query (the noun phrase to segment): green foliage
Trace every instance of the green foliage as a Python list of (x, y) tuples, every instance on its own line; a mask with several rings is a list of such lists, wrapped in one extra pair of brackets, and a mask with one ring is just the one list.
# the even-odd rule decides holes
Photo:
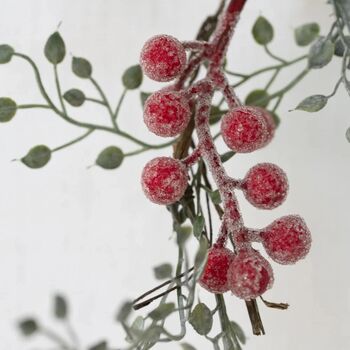
[(197, 252), (195, 258), (194, 266), (197, 271), (198, 274), (200, 274), (204, 267), (207, 257), (208, 243), (205, 237), (203, 235), (200, 237), (199, 244), (200, 242), (199, 247)]
[[(335, 48), (334, 55), (338, 56), (339, 57), (343, 57), (345, 52), (345, 47), (343, 43), (342, 38), (338, 38), (335, 43)], [(348, 35), (343, 37), (347, 45), (350, 46), (350, 36)]]
[(214, 105), (212, 106), (211, 107), (209, 120), (209, 124), (212, 125), (213, 125), (220, 121), (221, 117), (228, 111), (224, 111), (220, 110), (220, 108)]
[(191, 345), (187, 343), (181, 343), (182, 350), (196, 350), (196, 348)]
[(56, 295), (54, 298), (54, 314), (56, 318), (61, 319), (66, 319), (68, 316), (68, 305), (66, 300), (63, 296), (59, 295)]
[(306, 98), (302, 101), (300, 102), (296, 108), (296, 110), (301, 110), (309, 112), (316, 112), (320, 110), (326, 106), (328, 99), (326, 96), (322, 95), (314, 95)]
[(230, 325), (233, 330), (234, 333), (242, 344), (244, 345), (246, 342), (246, 336), (243, 330), (240, 326), (240, 325), (233, 321), (230, 321)]
[(320, 32), (320, 27), (318, 23), (307, 23), (296, 28), (294, 32), (295, 40), (298, 46), (306, 46), (310, 44), (316, 39)]
[(170, 315), (175, 309), (175, 304), (173, 303), (164, 303), (162, 304), (161, 304), (154, 310), (150, 312), (148, 316), (153, 320), (155, 321), (159, 321), (164, 319)]
[(188, 226), (180, 226), (176, 228), (177, 238), (177, 243), (179, 246), (183, 246), (187, 240), (188, 240), (192, 233), (192, 227)]
[(209, 194), (211, 199), (214, 205), (215, 204), (220, 204), (222, 201), (219, 191), (220, 190), (214, 190), (216, 191), (211, 191)]
[(51, 157), (51, 151), (47, 146), (43, 145), (39, 145), (30, 149), (28, 153), (21, 159), (22, 163), (29, 167), (29, 168), (36, 169), (44, 167), (49, 161)]
[(151, 93), (142, 92), (141, 90), (140, 94), (140, 98), (142, 106), (143, 108), (144, 106), (144, 105), (147, 99), (151, 94)]
[(60, 63), (64, 60), (66, 53), (65, 43), (64, 42), (59, 32), (55, 32), (50, 36), (45, 45), (44, 52), (46, 57), (50, 63), (55, 64), (55, 65)]
[(135, 65), (130, 67), (124, 72), (124, 73), (122, 77), (122, 81), (125, 88), (130, 90), (139, 88), (142, 83), (143, 77), (142, 69), (141, 69), (140, 65)]
[(102, 341), (88, 348), (88, 350), (108, 350), (108, 345), (106, 341)]
[(85, 95), (81, 90), (77, 89), (70, 89), (64, 93), (63, 97), (70, 105), (75, 107), (79, 107), (84, 103), (86, 99)]
[(246, 98), (245, 103), (246, 105), (263, 107), (264, 108), (268, 105), (269, 101), (269, 97), (268, 93), (264, 90), (260, 89), (258, 89), (249, 93), (247, 97)]
[(30, 319), (25, 319), (20, 321), (18, 324), (19, 329), (22, 334), (26, 336), (29, 336), (34, 334), (38, 331), (39, 327), (35, 319), (29, 318)]
[(132, 309), (133, 303), (130, 301), (125, 301), (120, 307), (116, 315), (116, 320), (120, 322), (125, 322), (127, 318), (128, 318), (132, 311)]
[(349, 143), (350, 143), (350, 128), (348, 128), (346, 132), (346, 138)]
[(73, 57), (72, 60), (72, 70), (75, 75), (81, 78), (86, 79), (91, 78), (92, 72), (92, 66), (88, 60), (84, 58), (80, 57)]
[(189, 318), (189, 322), (197, 333), (201, 335), (206, 335), (211, 331), (213, 323), (213, 317), (211, 313), (211, 310), (203, 303), (199, 303), (195, 307), (190, 314)]
[(236, 153), (233, 151), (229, 151), (221, 155), (221, 159), (222, 163), (225, 163), (226, 162), (233, 157)]
[(308, 62), (309, 68), (315, 69), (319, 69), (325, 66), (331, 61), (334, 54), (335, 46), (335, 44), (329, 39), (323, 38), (325, 37), (320, 37), (311, 47), (309, 53)]
[(273, 111), (269, 111), (269, 113), (270, 113), (272, 117), (276, 127), (278, 127), (281, 121), (280, 117)]
[(205, 223), (204, 218), (202, 215), (199, 215), (194, 218), (193, 227), (193, 233), (196, 238), (199, 238), (201, 235), (203, 231)]
[(154, 267), (153, 271), (154, 271), (155, 278), (159, 280), (171, 278), (173, 269), (171, 264), (167, 263)]
[(16, 102), (9, 98), (5, 97), (1, 98), (0, 99), (0, 122), (7, 122), (11, 120), (15, 115), (17, 111), (17, 106)]
[(11, 61), (12, 57), (14, 53), (14, 49), (10, 46), (5, 44), (1, 45), (0, 46), (0, 64), (5, 64)]
[(119, 148), (115, 146), (110, 146), (101, 151), (97, 158), (96, 163), (99, 166), (105, 169), (111, 170), (114, 169), (118, 168), (122, 163), (124, 158), (124, 154), (122, 150)]
[(272, 41), (274, 35), (274, 31), (272, 26), (270, 22), (264, 17), (263, 16), (259, 16), (256, 21), (252, 29), (252, 33), (255, 40), (258, 44), (262, 45), (266, 45)]

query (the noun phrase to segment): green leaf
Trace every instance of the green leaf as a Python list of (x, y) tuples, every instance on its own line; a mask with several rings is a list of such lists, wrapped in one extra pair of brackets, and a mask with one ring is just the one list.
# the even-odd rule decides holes
[(21, 159), (22, 163), (29, 167), (30, 168), (35, 169), (44, 167), (49, 161), (51, 157), (51, 151), (47, 146), (43, 145), (39, 145), (30, 149), (26, 156)]
[(60, 295), (56, 295), (54, 298), (54, 311), (55, 317), (59, 319), (63, 319), (67, 318), (68, 314), (68, 306), (66, 301), (64, 297)]
[(349, 127), (346, 132), (346, 138), (349, 143), (350, 143), (350, 127)]
[(230, 321), (230, 326), (231, 326), (233, 331), (239, 340), (243, 345), (246, 343), (246, 338), (245, 334), (243, 330), (240, 326), (240, 325), (233, 321)]
[(198, 274), (201, 274), (201, 272), (204, 267), (207, 257), (208, 243), (204, 235), (202, 235), (199, 242), (199, 248), (196, 254), (195, 259), (194, 266), (197, 271)]
[(211, 331), (213, 323), (213, 318), (211, 312), (211, 310), (203, 303), (199, 303), (195, 307), (190, 314), (189, 318), (189, 322), (197, 333), (201, 335), (206, 335)]
[(77, 89), (70, 89), (64, 93), (63, 97), (71, 106), (78, 107), (80, 106), (85, 102), (86, 98), (84, 94), (81, 90)]
[(19, 329), (23, 335), (28, 336), (32, 335), (37, 332), (39, 328), (37, 323), (35, 319), (23, 319), (25, 320), (21, 320), (18, 324)]
[(14, 53), (14, 49), (10, 46), (5, 44), (1, 45), (0, 46), (0, 64), (5, 64), (9, 62), (10, 62)]
[(140, 65), (135, 65), (130, 67), (124, 72), (124, 73), (122, 77), (122, 81), (125, 88), (130, 90), (132, 89), (136, 89), (141, 85), (143, 78), (143, 74)]
[(177, 238), (177, 244), (181, 246), (185, 245), (184, 244), (188, 239), (191, 235), (192, 231), (192, 228), (189, 226), (180, 226), (176, 228)]
[(310, 44), (316, 39), (319, 34), (320, 30), (320, 27), (318, 23), (310, 23), (299, 26), (295, 29), (294, 34), (297, 45), (302, 46), (306, 46)]
[(223, 111), (218, 108), (218, 107), (214, 105), (212, 106), (211, 107), (209, 121), (210, 125), (213, 125), (219, 121), (220, 121), (221, 117), (228, 111)]
[(322, 68), (323, 67), (327, 65), (332, 59), (334, 53), (335, 47), (334, 43), (330, 40), (323, 37), (321, 37), (312, 45), (309, 52), (308, 61), (309, 68), (316, 69)]
[[(345, 52), (345, 47), (341, 38), (339, 38), (335, 43), (335, 48), (334, 55), (338, 56), (339, 57), (343, 57)], [(350, 46), (350, 36), (345, 36), (344, 38), (347, 45)]]
[(172, 277), (172, 269), (173, 271), (172, 265), (168, 263), (164, 263), (164, 264), (154, 267), (153, 271), (154, 271), (155, 278), (159, 280), (170, 278)]
[(153, 320), (155, 321), (159, 321), (164, 319), (170, 315), (174, 310), (175, 308), (175, 304), (173, 303), (166, 303), (159, 305), (156, 309), (149, 313), (149, 317)]
[(15, 115), (17, 111), (17, 104), (12, 99), (5, 97), (1, 98), (0, 99), (0, 122), (7, 122), (11, 120)]
[(326, 96), (322, 95), (314, 95), (306, 98), (302, 101), (299, 104), (296, 108), (296, 110), (301, 110), (309, 112), (316, 112), (320, 110), (326, 106), (328, 99)]
[(102, 341), (98, 343), (97, 344), (92, 346), (87, 349), (89, 350), (106, 350), (108, 349), (108, 345), (106, 341)]
[(205, 222), (203, 216), (201, 215), (199, 215), (194, 218), (193, 227), (193, 233), (196, 238), (199, 238), (201, 235), (203, 231)]
[(180, 346), (181, 346), (183, 350), (196, 350), (196, 348), (191, 345), (187, 343), (181, 343)]
[(274, 112), (272, 111), (268, 111), (272, 117), (275, 124), (276, 128), (278, 127), (281, 121), (280, 117)]
[(269, 101), (269, 97), (268, 93), (264, 90), (260, 89), (258, 89), (249, 93), (247, 97), (246, 98), (245, 103), (246, 105), (263, 107), (264, 108), (268, 105)]
[(151, 93), (142, 92), (141, 90), (140, 95), (140, 96), (142, 107), (144, 107), (144, 105), (147, 99), (151, 94)]
[(234, 156), (237, 153), (233, 151), (229, 151), (225, 153), (220, 156), (221, 158), (222, 163), (225, 163), (226, 162)]
[(124, 157), (123, 151), (119, 148), (115, 146), (110, 146), (106, 148), (98, 155), (96, 162), (96, 164), (105, 169), (112, 170), (110, 169), (115, 169), (117, 168), (122, 164)]
[(220, 204), (222, 202), (221, 197), (219, 191), (220, 190), (216, 190), (209, 193), (209, 194), (212, 201), (214, 205), (216, 204)]
[(92, 67), (89, 61), (84, 58), (78, 57), (73, 57), (72, 62), (72, 70), (75, 75), (81, 78), (82, 78), (86, 79), (91, 77), (92, 73)]
[(134, 339), (138, 339), (141, 338), (144, 332), (144, 320), (142, 316), (138, 316), (133, 322), (130, 328), (128, 328), (129, 333), (126, 338), (126, 341), (130, 343), (133, 343)]
[(269, 21), (264, 17), (260, 16), (259, 16), (254, 25), (252, 31), (253, 36), (256, 42), (261, 45), (266, 45), (272, 41), (274, 34), (273, 28)]
[(144, 334), (142, 338), (142, 340), (148, 342), (146, 343), (156, 344), (159, 340), (162, 333), (162, 328), (159, 326), (155, 325), (155, 326), (148, 328), (146, 332)]
[(45, 45), (44, 51), (45, 55), (49, 62), (53, 64), (57, 64), (61, 63), (64, 59), (66, 52), (65, 44), (59, 32), (55, 32), (50, 36)]
[(120, 307), (118, 311), (116, 316), (116, 320), (119, 322), (123, 322), (126, 321), (132, 311), (132, 309), (133, 303), (130, 301), (125, 301)]

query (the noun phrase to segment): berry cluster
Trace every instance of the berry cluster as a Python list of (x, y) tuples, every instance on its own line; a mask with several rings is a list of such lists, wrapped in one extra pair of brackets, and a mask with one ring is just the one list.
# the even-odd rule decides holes
[[(243, 180), (233, 179), (226, 174), (210, 133), (209, 118), (212, 98), (215, 90), (221, 91), (230, 109), (221, 119), (221, 133), (224, 141), (229, 148), (238, 153), (247, 153), (260, 149), (268, 144), (274, 136), (275, 126), (273, 119), (268, 111), (259, 107), (242, 106), (226, 79), (221, 67), (238, 12), (234, 4), (240, 2), (231, 2), (221, 21), (214, 37), (210, 42), (181, 42), (169, 35), (158, 35), (147, 41), (142, 50), (140, 60), (144, 73), (153, 80), (164, 82), (176, 79), (173, 84), (153, 94), (147, 99), (144, 109), (144, 121), (149, 130), (158, 136), (167, 137), (179, 135), (186, 129), (194, 109), (195, 128), (198, 138), (198, 145), (194, 152), (185, 159), (179, 160), (168, 157), (161, 157), (151, 160), (143, 169), (141, 183), (146, 196), (155, 204), (170, 205), (181, 199), (186, 190), (188, 177), (187, 170), (201, 157), (206, 161), (223, 201), (224, 213), (220, 230), (216, 243), (209, 249), (207, 262), (199, 282), (201, 286), (213, 293), (222, 293), (229, 291), (241, 298), (247, 300), (258, 297), (272, 286), (274, 278), (271, 265), (259, 252), (252, 247), (252, 242), (261, 242), (270, 258), (281, 264), (291, 264), (305, 257), (310, 248), (311, 240), (310, 233), (303, 219), (295, 214), (280, 218), (262, 230), (253, 230), (245, 227), (239, 209), (234, 190), (242, 190), (247, 200), (256, 207), (262, 209), (273, 209), (282, 204), (288, 192), (288, 183), (286, 175), (277, 165), (266, 163), (258, 164), (250, 169)], [(205, 78), (186, 88), (184, 83), (204, 60), (208, 63), (208, 70)], [(233, 244), (233, 251), (225, 246), (229, 235)], [(186, 49), (192, 53), (189, 59), (186, 58)]]

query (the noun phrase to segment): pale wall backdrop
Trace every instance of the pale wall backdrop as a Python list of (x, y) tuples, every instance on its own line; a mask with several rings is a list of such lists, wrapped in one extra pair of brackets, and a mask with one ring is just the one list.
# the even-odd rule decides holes
[[(133, 145), (111, 135), (100, 133), (72, 148), (55, 154), (48, 166), (41, 170), (34, 171), (10, 160), (23, 156), (31, 146), (42, 143), (54, 148), (83, 132), (67, 124), (45, 109), (19, 112), (11, 123), (0, 125), (0, 348), (10, 350), (51, 348), (41, 337), (27, 343), (17, 332), (14, 325), (21, 316), (34, 315), (61, 331), (50, 315), (51, 297), (57, 291), (69, 297), (72, 310), (72, 320), (85, 346), (107, 337), (115, 348), (123, 343), (123, 333), (112, 319), (121, 300), (133, 297), (155, 285), (151, 268), (163, 262), (176, 262), (176, 248), (171, 240), (170, 217), (164, 208), (153, 205), (146, 200), (139, 186), (139, 175), (144, 163), (155, 155), (171, 154), (164, 150), (128, 159), (118, 171), (105, 171), (98, 168), (86, 169), (94, 160), (99, 151), (112, 143), (132, 151)], [(260, 307), (267, 334), (263, 337), (252, 337), (244, 303), (228, 296), (228, 310), (232, 318), (241, 324), (248, 334), (247, 350), (326, 350), (330, 349), (345, 350), (350, 348), (349, 318), (350, 304), (349, 250), (350, 146), (343, 135), (350, 124), (350, 98), (342, 89), (323, 111), (312, 115), (300, 112), (288, 113), (302, 98), (315, 93), (329, 94), (339, 75), (340, 63), (335, 60), (326, 69), (314, 72), (289, 94), (280, 107), (282, 122), (275, 139), (269, 147), (253, 154), (238, 156), (227, 163), (228, 171), (235, 176), (241, 176), (254, 164), (261, 161), (276, 162), (288, 173), (291, 188), (288, 199), (282, 207), (270, 212), (258, 211), (241, 199), (243, 215), (248, 225), (261, 228), (283, 214), (298, 213), (304, 216), (313, 234), (313, 248), (308, 258), (295, 266), (287, 267), (274, 266), (276, 279), (274, 288), (266, 294), (266, 299), (290, 302), (290, 310), (285, 312)], [(0, 16), (0, 43), (8, 43), (33, 57), (41, 67), (47, 89), (54, 95), (52, 69), (43, 56), (43, 46), (49, 34), (53, 32), (62, 20), (60, 31), (66, 42), (68, 53), (88, 58), (93, 64), (95, 76), (105, 88), (109, 97), (115, 102), (122, 91), (120, 78), (125, 68), (137, 62), (140, 48), (146, 39), (157, 33), (169, 33), (183, 40), (193, 38), (203, 18), (217, 8), (217, 0), (30, 0), (2, 0)], [(304, 22), (319, 21), (325, 34), (331, 22), (331, 10), (324, 0), (250, 0), (244, 11), (228, 55), (230, 69), (248, 72), (272, 62), (252, 40), (250, 33), (253, 22), (260, 13), (265, 16), (275, 25), (276, 35), (271, 48), (285, 58), (293, 58), (305, 52), (293, 44), (293, 29)], [(10, 96), (20, 103), (42, 102), (32, 72), (22, 60), (14, 59), (11, 64), (0, 66), (0, 96)], [(121, 124), (131, 132), (150, 141), (159, 141), (148, 133), (142, 121), (138, 93), (132, 92), (127, 97), (120, 116)], [(71, 75), (69, 57), (60, 67), (63, 89), (78, 87), (93, 95), (94, 91), (88, 83)], [(108, 117), (100, 107), (88, 105), (75, 115), (84, 120), (107, 121)], [(188, 341), (201, 349), (210, 349), (210, 344), (197, 337), (190, 330)], [(285, 73), (274, 88), (284, 85), (301, 69), (301, 64)], [(263, 82), (263, 78), (239, 89), (238, 94), (242, 97)], [(142, 88), (147, 91), (158, 86), (146, 79)], [(159, 345), (157, 349), (180, 349), (178, 344)], [(199, 294), (203, 300), (211, 300), (202, 289)]]

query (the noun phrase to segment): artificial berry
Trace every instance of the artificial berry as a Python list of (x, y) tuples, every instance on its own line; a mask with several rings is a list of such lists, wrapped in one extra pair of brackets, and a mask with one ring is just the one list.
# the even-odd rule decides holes
[(141, 52), (140, 63), (146, 75), (153, 80), (161, 82), (166, 82), (171, 80), (178, 76), (185, 69), (186, 61), (186, 53), (184, 48), (180, 41), (173, 37), (168, 35), (158, 35), (149, 39), (144, 45)]
[(233, 294), (242, 299), (248, 300), (253, 299), (261, 295), (272, 286), (274, 278), (272, 268), (268, 261), (261, 256), (259, 252), (253, 249), (245, 249), (238, 252), (238, 253), (234, 258), (229, 268), (227, 276), (229, 289), (231, 290)]
[(311, 235), (309, 230), (306, 225), (305, 221), (299, 215), (288, 215), (276, 220), (261, 232), (261, 238), (265, 249), (269, 256), (275, 261), (281, 264), (292, 264), (305, 257), (310, 250), (311, 242)]
[(288, 189), (288, 182), (287, 177), (283, 170), (276, 165), (269, 163), (260, 163), (251, 168), (245, 177), (242, 183), (242, 188), (245, 196), (248, 201), (257, 208), (266, 209), (272, 209), (282, 204), (287, 195)]
[(252, 106), (241, 106), (231, 110), (223, 116), (221, 124), (221, 132), (225, 142), (229, 148), (236, 152), (242, 153), (246, 153), (254, 151), (264, 146), (269, 138), (267, 122), (260, 109)]
[(234, 256), (234, 253), (228, 249), (223, 247), (222, 248), (218, 248), (214, 246), (208, 252), (208, 256), (206, 265), (199, 282), (201, 286), (210, 292), (220, 294), (228, 291), (229, 289), (227, 281), (227, 272), (232, 261)]
[(166, 137), (174, 136), (179, 134), (186, 128), (191, 116), (191, 112), (188, 100), (181, 93), (174, 91), (160, 91), (149, 96), (145, 103), (144, 112), (144, 121), (150, 131), (159, 136)]
[(158, 157), (148, 162), (144, 168), (142, 173), (141, 180), (142, 185), (145, 195), (153, 202), (157, 204), (169, 205), (179, 200), (183, 195), (187, 186), (187, 170), (185, 166), (181, 161), (168, 157)]

